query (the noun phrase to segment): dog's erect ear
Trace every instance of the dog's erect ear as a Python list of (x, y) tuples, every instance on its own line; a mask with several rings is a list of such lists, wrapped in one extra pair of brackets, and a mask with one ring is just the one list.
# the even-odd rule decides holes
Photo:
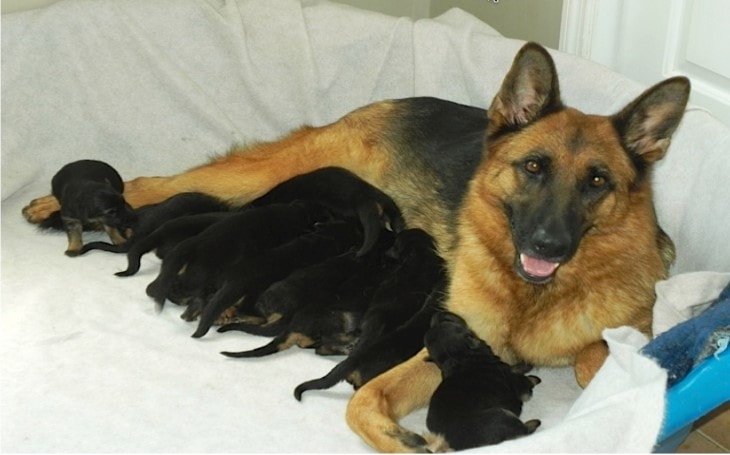
[(551, 56), (543, 47), (535, 43), (527, 43), (520, 50), (514, 60), (511, 68), (505, 78), (499, 91), (488, 110), (489, 123), (488, 128), (488, 134), (492, 135), (501, 131), (517, 129), (549, 113), (562, 109), (557, 72)]
[(660, 160), (665, 154), (669, 145), (671, 137), (682, 118), (688, 99), (690, 91), (690, 81), (685, 77), (674, 77), (659, 83), (648, 89), (620, 112), (613, 116), (612, 120), (619, 134), (624, 145), (631, 154), (634, 161), (642, 167)]

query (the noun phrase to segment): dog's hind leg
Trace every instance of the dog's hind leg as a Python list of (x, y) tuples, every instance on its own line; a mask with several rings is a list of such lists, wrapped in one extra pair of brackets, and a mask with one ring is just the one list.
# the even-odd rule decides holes
[(428, 351), (424, 349), (415, 356), (369, 381), (356, 391), (348, 404), (346, 416), (349, 427), (372, 447), (382, 452), (421, 452), (426, 450), (427, 442), (423, 437), (400, 426), (397, 422), (406, 415), (428, 403), (441, 380), (440, 370), (434, 363), (426, 361)]
[[(328, 166), (343, 167), (378, 188), (385, 169), (390, 165), (390, 155), (382, 141), (382, 133), (388, 124), (388, 117), (395, 108), (393, 103), (383, 102), (360, 109), (332, 124), (321, 127), (304, 127), (275, 142), (261, 143), (248, 148), (234, 151), (203, 165), (174, 176), (164, 177), (140, 177), (124, 183), (124, 199), (134, 208), (161, 202), (177, 194), (185, 192), (197, 192), (209, 195), (235, 206), (240, 206), (264, 194), (278, 184), (295, 176)], [(34, 200), (23, 209), (23, 215), (29, 222), (40, 223), (60, 208), (58, 202), (52, 195)]]

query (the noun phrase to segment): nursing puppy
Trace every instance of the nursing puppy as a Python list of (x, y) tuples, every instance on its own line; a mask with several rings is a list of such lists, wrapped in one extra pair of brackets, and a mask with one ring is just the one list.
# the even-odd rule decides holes
[(445, 278), (446, 269), (444, 260), (437, 253), (433, 238), (423, 230), (415, 228), (404, 230), (397, 234), (391, 252), (398, 264), (393, 271), (378, 287), (363, 318), (359, 340), (353, 349), (355, 353), (406, 322), (423, 307), (424, 303), (436, 284)]
[(240, 259), (286, 242), (309, 230), (316, 222), (330, 219), (332, 213), (319, 203), (296, 201), (291, 203), (267, 205), (238, 212), (226, 217), (207, 228), (199, 234), (180, 243), (164, 258), (160, 271), (156, 279), (148, 285), (146, 292), (161, 308), (173, 289), (179, 290), (179, 294), (204, 297), (210, 286), (216, 284), (228, 268), (235, 262)]
[[(271, 325), (284, 326), (284, 330), (270, 342), (258, 348), (246, 351), (234, 352), (220, 352), (226, 356), (236, 358), (248, 358), (265, 356), (277, 353), (295, 346), (302, 348), (313, 348), (317, 354), (324, 355), (347, 354), (357, 338), (360, 323), (364, 309), (338, 302), (338, 304), (330, 306), (310, 305), (297, 311), (288, 322), (278, 321)], [(222, 326), (219, 332), (238, 330), (239, 324), (232, 324), (228, 326)], [(251, 332), (264, 331), (266, 326), (250, 327)]]
[[(531, 398), (533, 387), (540, 382), (539, 378), (522, 374), (515, 368), (501, 361), (486, 343), (479, 339), (466, 325), (463, 319), (451, 313), (439, 312), (433, 316), (433, 326), (425, 335), (424, 342), (429, 354), (429, 360), (439, 367), (443, 379), (431, 398), (427, 416), (427, 428), (434, 434), (443, 438), (452, 450), (461, 450), (498, 443), (533, 433), (540, 424), (540, 420), (531, 420), (524, 423), (519, 419), (523, 402)], [(430, 435), (425, 439), (434, 439)]]
[(354, 252), (349, 252), (326, 260), (320, 263), (296, 270), (284, 279), (273, 284), (260, 295), (254, 306), (257, 313), (264, 319), (261, 321), (269, 324), (282, 319), (287, 320), (298, 309), (313, 302), (323, 301), (333, 297), (348, 279), (354, 275), (365, 276), (371, 275), (384, 265), (385, 257), (384, 252), (392, 246), (394, 236), (391, 231), (384, 229), (382, 233), (378, 234), (378, 240), (373, 248), (364, 255), (359, 256)]
[(101, 227), (106, 231), (112, 241), (117, 244), (123, 243), (130, 234), (136, 219), (134, 211), (125, 201), (122, 195), (124, 184), (118, 172), (108, 164), (94, 160), (80, 160), (63, 166), (52, 178), (52, 193), (60, 203), (60, 216), (68, 238), (68, 245), (65, 254), (72, 257), (80, 254), (83, 244), (82, 238), (84, 226)]
[(394, 232), (398, 232), (404, 228), (405, 224), (400, 210), (392, 199), (386, 194), (345, 169), (337, 167), (325, 167), (292, 178), (278, 185), (264, 196), (253, 201), (254, 207), (272, 203), (288, 202), (294, 200), (312, 200), (323, 204), (341, 216), (356, 218), (360, 221), (364, 235), (363, 242), (357, 252), (357, 256), (365, 255), (376, 243), (384, 225), (389, 225)]
[[(362, 241), (362, 235), (356, 223), (340, 220), (316, 224), (312, 230), (284, 244), (241, 257), (224, 272), (223, 284), (202, 309), (199, 323), (193, 337), (198, 338), (204, 336), (226, 309), (236, 306), (237, 312), (252, 315), (255, 303), (262, 292), (274, 283), (286, 277), (296, 269), (320, 262), (354, 248)], [(188, 275), (194, 266), (191, 264), (182, 276)]]
[[(287, 317), (282, 317), (269, 323), (233, 322), (225, 325), (218, 329), (219, 333), (234, 330), (262, 336), (277, 336), (287, 331), (292, 324), (300, 324), (292, 322), (293, 319), (310, 320), (312, 325), (317, 323), (312, 319), (332, 309), (337, 311), (344, 310), (349, 312), (364, 313), (368, 306), (373, 295), (380, 284), (394, 269), (395, 265), (387, 259), (381, 262), (372, 261), (359, 273), (354, 273), (345, 280), (337, 284), (334, 292), (322, 294), (319, 299), (313, 299), (302, 303), (301, 307), (293, 310), (292, 314)], [(358, 329), (362, 318), (358, 315)], [(311, 324), (309, 322), (304, 322), (299, 325)], [(247, 322), (251, 318), (244, 318)]]
[(346, 359), (339, 363), (326, 375), (321, 378), (307, 381), (297, 386), (294, 391), (295, 398), (301, 401), (304, 391), (327, 389), (344, 380), (353, 385), (356, 390), (373, 378), (413, 356), (424, 347), (423, 339), (426, 332), (430, 326), (433, 315), (442, 309), (445, 281), (437, 284), (420, 310), (403, 324), (392, 331), (379, 337), (375, 340), (356, 352), (351, 352)]
[(122, 244), (112, 244), (104, 242), (92, 242), (83, 246), (79, 254), (83, 254), (92, 250), (101, 250), (114, 253), (125, 253), (129, 251), (133, 244), (143, 239), (165, 223), (171, 220), (191, 215), (214, 212), (226, 212), (231, 208), (225, 203), (216, 198), (200, 193), (184, 193), (174, 196), (160, 203), (141, 207), (135, 211), (137, 219), (134, 225), (132, 235)]

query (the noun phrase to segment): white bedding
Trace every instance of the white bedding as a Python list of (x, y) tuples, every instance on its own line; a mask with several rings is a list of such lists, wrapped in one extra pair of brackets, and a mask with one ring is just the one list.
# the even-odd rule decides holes
[[(321, 376), (339, 360), (296, 349), (261, 359), (231, 360), (217, 352), (252, 348), (267, 341), (253, 336), (212, 333), (199, 340), (191, 339), (194, 326), (179, 319), (180, 309), (170, 304), (158, 315), (144, 289), (157, 273), (159, 261), (148, 254), (138, 275), (121, 280), (112, 274), (125, 268), (124, 256), (98, 252), (74, 259), (64, 256), (65, 234), (38, 231), (19, 214), (30, 199), (50, 192), (50, 177), (65, 163), (86, 157), (106, 160), (126, 178), (176, 173), (227, 150), (233, 143), (273, 139), (302, 124), (324, 124), (369, 101), (426, 94), (486, 108), (521, 42), (507, 39), (461, 10), (452, 10), (435, 20), (398, 19), (325, 2), (285, 0), (65, 0), (47, 8), (2, 16), (2, 226), (0, 448), (5, 452), (357, 452), (372, 451), (345, 425), (344, 410), (352, 389), (344, 383), (328, 391), (306, 393), (301, 404), (292, 397), (293, 388), (302, 381)], [(634, 351), (646, 341), (634, 331), (624, 328), (606, 332), (614, 349), (610, 360), (586, 392), (577, 388), (569, 369), (541, 369), (535, 373), (543, 379), (523, 416), (542, 419), (543, 425), (533, 436), (490, 448), (497, 451), (566, 452), (582, 451), (650, 451), (662, 420), (664, 372)], [(673, 273), (696, 271), (730, 272), (728, 183), (730, 171), (730, 133), (705, 112), (689, 111), (666, 158), (656, 171), (657, 208), (662, 224), (677, 244), (679, 257)], [(565, 102), (590, 113), (612, 113), (631, 100), (643, 87), (586, 61), (554, 52)], [(403, 421), (410, 428), (423, 430), (423, 410)], [(101, 234), (87, 234), (85, 240), (100, 239)]]

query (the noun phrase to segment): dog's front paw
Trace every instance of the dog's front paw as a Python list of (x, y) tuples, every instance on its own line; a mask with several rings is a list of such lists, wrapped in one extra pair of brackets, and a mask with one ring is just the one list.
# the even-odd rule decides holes
[(393, 432), (389, 435), (398, 441), (402, 446), (403, 452), (418, 453), (431, 453), (428, 440), (422, 436), (399, 426), (398, 430)]
[(39, 224), (46, 220), (55, 212), (60, 211), (60, 205), (57, 199), (52, 194), (32, 200), (27, 206), (22, 209), (22, 213), (26, 220), (35, 224)]

